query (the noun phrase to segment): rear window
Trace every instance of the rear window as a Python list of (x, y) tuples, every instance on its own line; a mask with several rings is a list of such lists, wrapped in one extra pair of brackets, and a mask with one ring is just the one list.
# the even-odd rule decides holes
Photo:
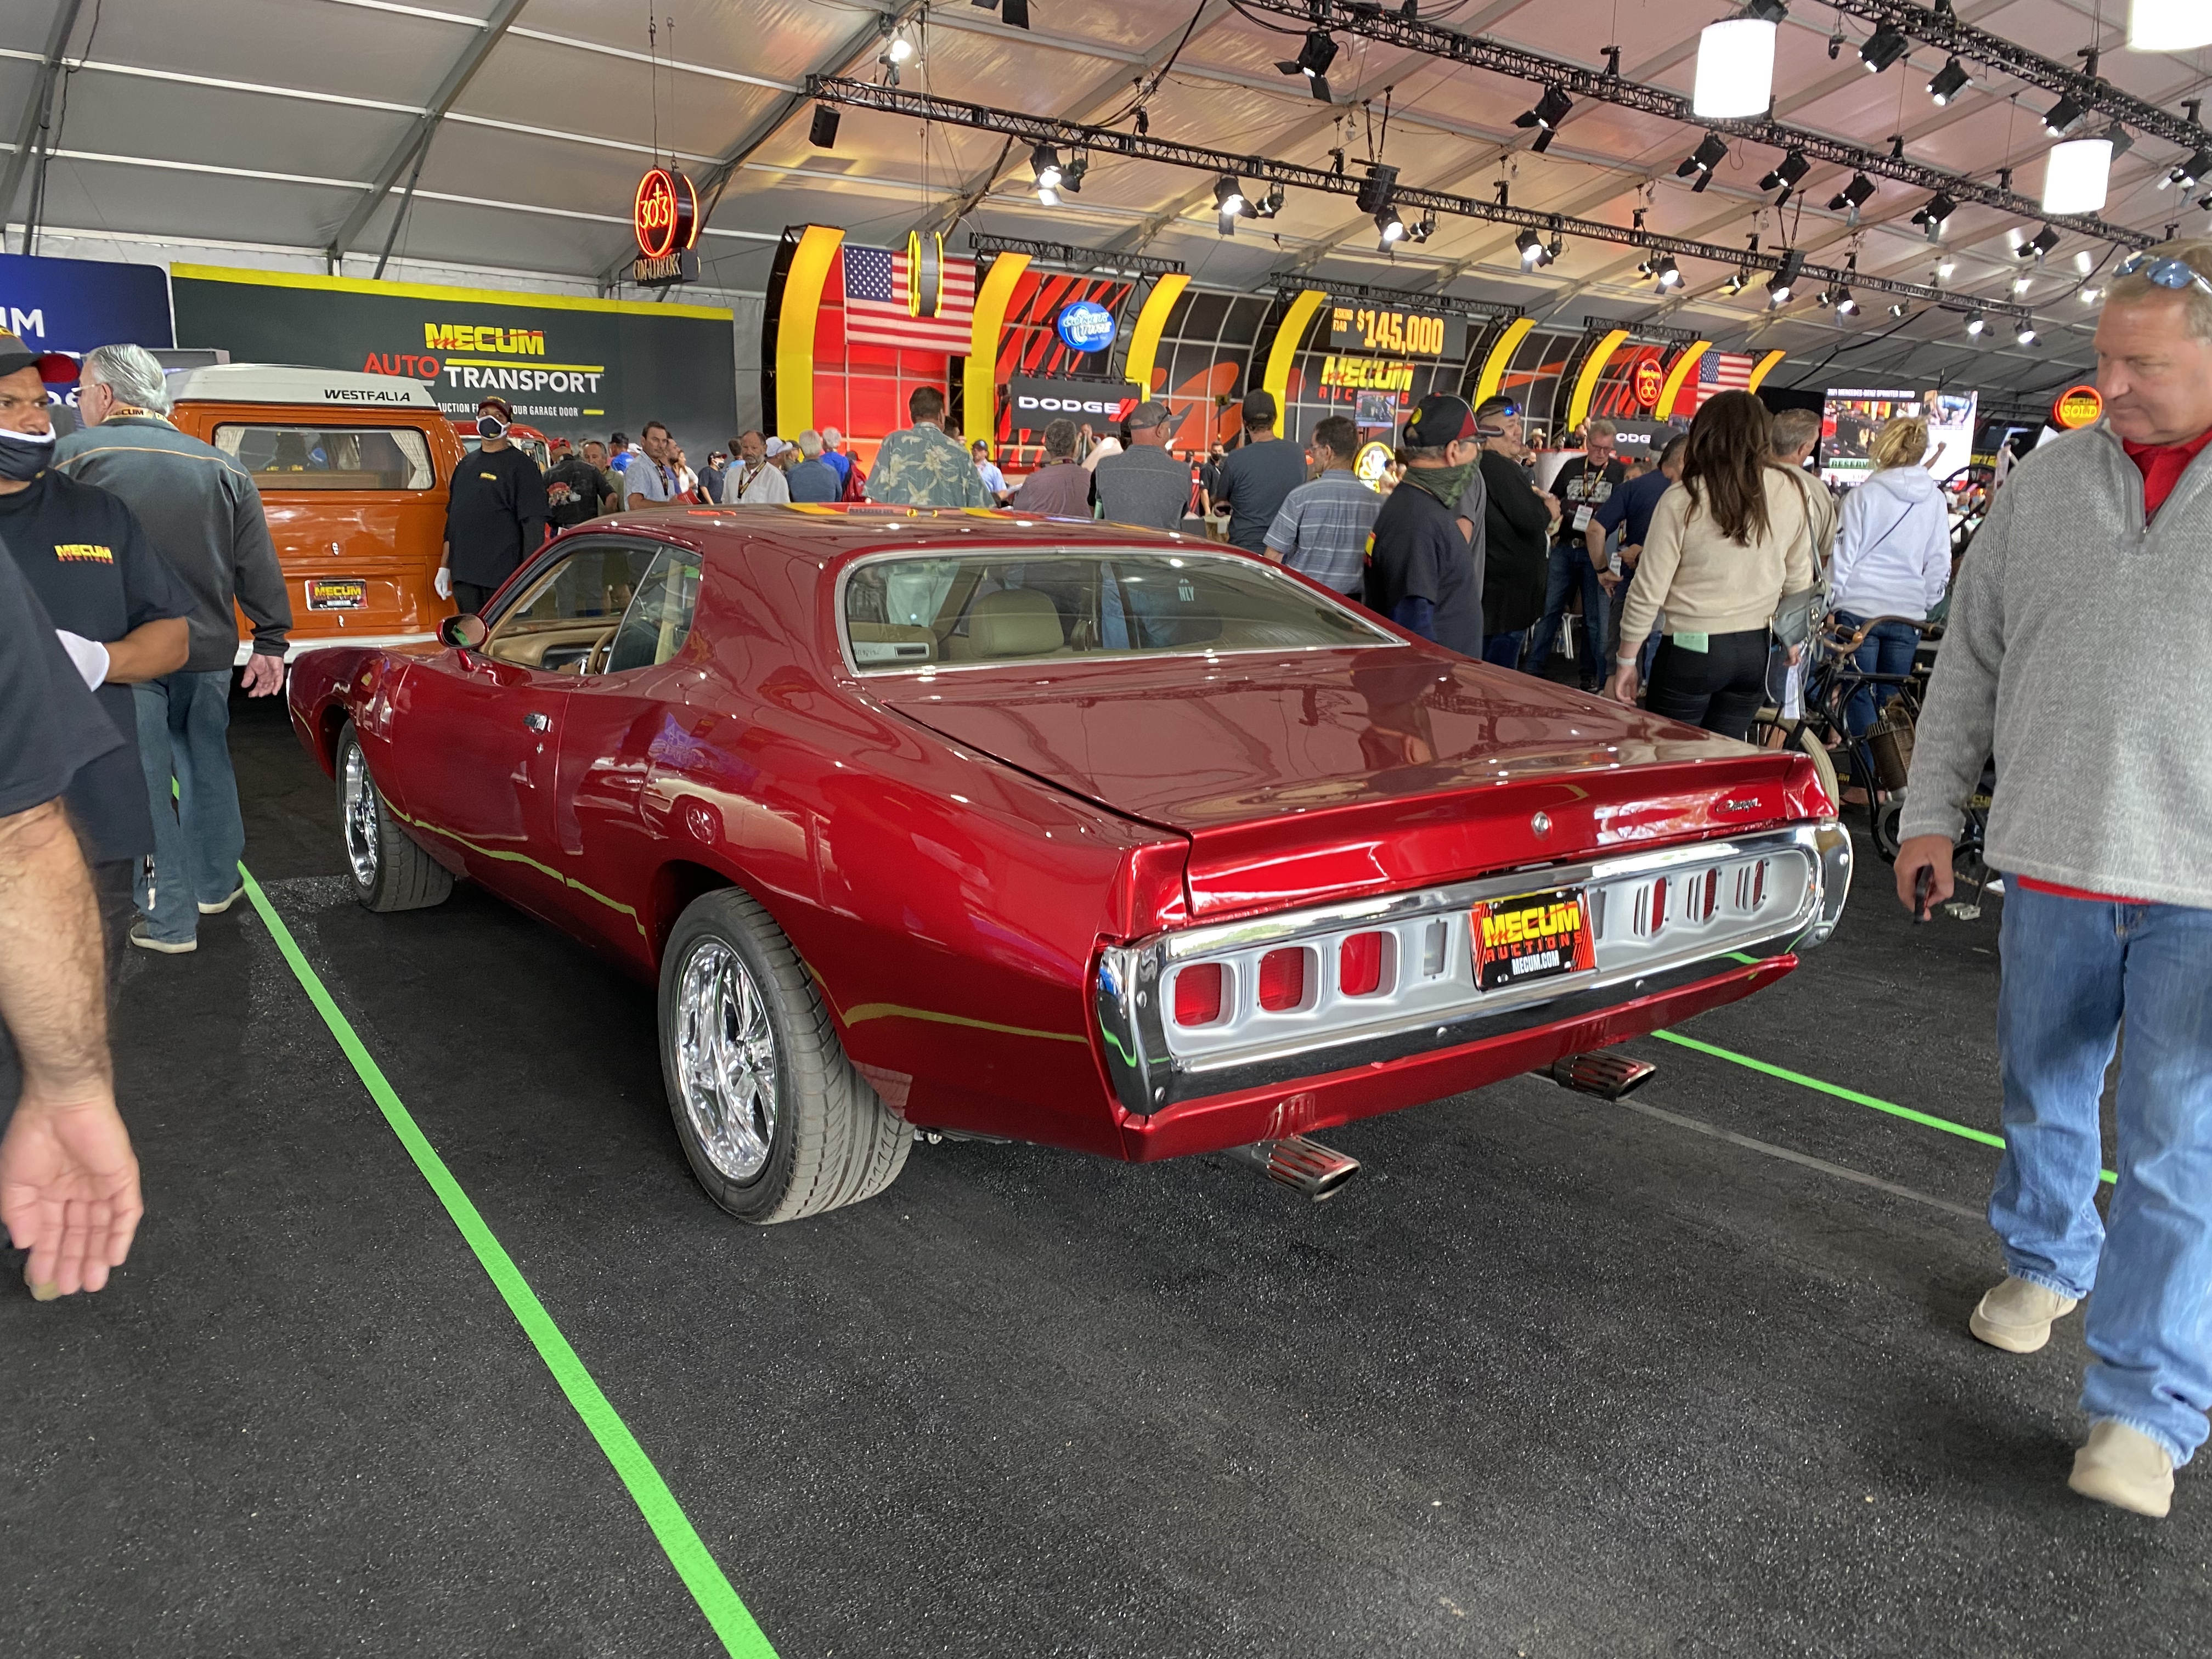
[(845, 581), (842, 618), (852, 659), (860, 672), (890, 672), (942, 664), (1024, 661), (1045, 658), (1330, 648), (1396, 642), (1346, 605), (1331, 602), (1264, 564), (1204, 551), (1067, 554), (1042, 549), (1037, 553), (879, 559), (857, 567)]
[(216, 428), (215, 446), (240, 461), (262, 490), (418, 490), (431, 489), (435, 482), (427, 438), (421, 430), (410, 428), (355, 428), (277, 424), (224, 424)]

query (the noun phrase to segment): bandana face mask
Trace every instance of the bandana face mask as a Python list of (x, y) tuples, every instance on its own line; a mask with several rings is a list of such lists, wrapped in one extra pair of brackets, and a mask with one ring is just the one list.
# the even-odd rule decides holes
[(483, 438), (489, 440), (496, 440), (503, 436), (508, 426), (495, 415), (488, 412), (480, 414), (476, 423), (477, 430)]
[(41, 435), (0, 429), (0, 479), (25, 483), (35, 478), (51, 464), (56, 439), (51, 431)]

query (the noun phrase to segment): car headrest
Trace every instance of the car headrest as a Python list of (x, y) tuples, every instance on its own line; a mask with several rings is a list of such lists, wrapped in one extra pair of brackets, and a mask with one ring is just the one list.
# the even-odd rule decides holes
[(1049, 598), (1037, 592), (1007, 588), (982, 596), (974, 605), (969, 619), (969, 642), (977, 658), (994, 659), (1040, 654), (1062, 648), (1065, 640), (1058, 611)]

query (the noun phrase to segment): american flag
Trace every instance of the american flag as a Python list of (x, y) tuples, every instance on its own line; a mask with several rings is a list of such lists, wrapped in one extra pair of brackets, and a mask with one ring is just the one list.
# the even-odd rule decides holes
[(843, 251), (847, 339), (851, 342), (887, 345), (914, 350), (964, 355), (970, 350), (975, 269), (972, 259), (945, 258), (939, 314), (929, 319), (909, 316), (908, 307), (908, 258), (906, 253), (848, 245)]
[(1721, 353), (1708, 349), (1698, 359), (1697, 381), (1694, 388), (1684, 388), (1690, 395), (1677, 401), (1677, 413), (1692, 413), (1705, 399), (1723, 392), (1745, 390), (1757, 359), (1744, 354)]

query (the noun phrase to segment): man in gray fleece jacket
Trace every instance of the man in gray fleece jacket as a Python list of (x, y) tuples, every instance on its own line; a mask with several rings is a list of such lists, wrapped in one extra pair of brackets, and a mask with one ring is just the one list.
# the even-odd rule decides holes
[[(2053, 1322), (2092, 1294), (2084, 1336), (2094, 1355), (2081, 1401), (2093, 1424), (2069, 1481), (2081, 1494), (2154, 1516), (2168, 1512), (2173, 1474), (2206, 1440), (2212, 1391), (2212, 753), (2195, 727), (2205, 690), (2200, 636), (2212, 599), (2212, 241), (2194, 240), (2130, 257), (2117, 268), (2096, 336), (2104, 421), (2041, 447), (2010, 474), (1964, 562), (1917, 744), (1896, 869), (1899, 897), (1917, 911), (1950, 895), (1952, 843), (1989, 756), (1996, 761), (1987, 860), (2007, 875), (1998, 1016), (2006, 1147), (1989, 1210), (2008, 1274), (1975, 1309), (1969, 1328), (1984, 1343), (2018, 1353), (2042, 1347)], [(2118, 1186), (2100, 1220), (2100, 1097), (2122, 1024), (2127, 1035), (2118, 1086)]]

